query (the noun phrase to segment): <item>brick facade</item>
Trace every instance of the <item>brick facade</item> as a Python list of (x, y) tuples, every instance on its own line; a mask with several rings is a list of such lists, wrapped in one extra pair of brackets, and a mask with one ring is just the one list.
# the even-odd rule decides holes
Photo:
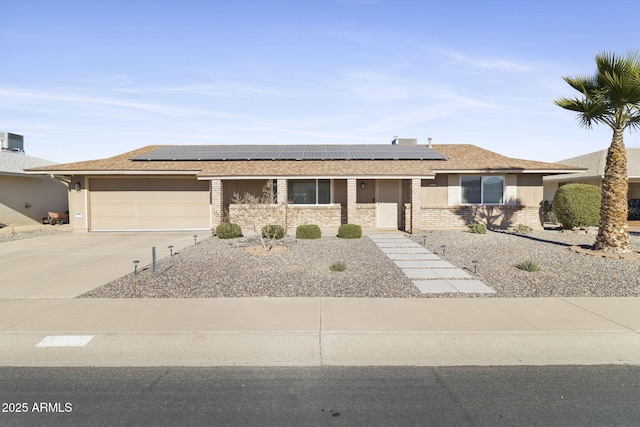
[(357, 180), (352, 178), (347, 179), (347, 223), (356, 224), (364, 225), (358, 222), (358, 213), (356, 209), (357, 205)]
[(211, 196), (211, 228), (215, 230), (218, 225), (224, 221), (223, 195), (223, 191), (222, 182), (220, 179), (212, 179), (211, 182), (210, 192)]
[(538, 206), (517, 206), (513, 205), (493, 206), (464, 206), (422, 207), (420, 211), (420, 221), (424, 228), (466, 227), (466, 225), (472, 222), (477, 222), (485, 224), (490, 228), (507, 228), (522, 224), (529, 226), (535, 229), (542, 229), (542, 223)]
[[(407, 194), (403, 196), (403, 203), (400, 210), (401, 218), (400, 228), (414, 234), (430, 228), (462, 228), (473, 222), (485, 223), (489, 228), (506, 228), (523, 224), (539, 230), (542, 225), (539, 206), (521, 206), (513, 205), (491, 206), (472, 206), (468, 205), (452, 206), (422, 206), (421, 179), (411, 179), (409, 191), (411, 202), (406, 202)], [(377, 228), (377, 203), (356, 203), (358, 187), (356, 179), (347, 179), (347, 203), (335, 203), (328, 205), (291, 205), (284, 202), (287, 198), (287, 179), (277, 179), (279, 206), (257, 207), (265, 210), (260, 221), (263, 225), (278, 224), (285, 226), (290, 234), (294, 233), (297, 226), (305, 224), (314, 224), (324, 228), (336, 228), (345, 223), (357, 224), (365, 228)], [(211, 185), (212, 221), (214, 227), (222, 221), (222, 181), (212, 180)], [(244, 228), (250, 225), (241, 221), (240, 209), (246, 209), (246, 205), (229, 204), (228, 209), (229, 218)]]
[[(338, 228), (342, 222), (342, 208), (340, 204), (320, 205), (310, 205), (306, 206), (298, 205), (286, 205), (282, 205), (256, 206), (252, 208), (263, 212), (250, 217), (258, 219), (258, 229), (265, 225), (275, 224), (280, 225), (287, 229), (287, 234), (295, 234), (295, 230), (298, 225), (311, 224), (317, 225), (322, 228)], [(230, 221), (238, 224), (244, 229), (249, 229), (254, 226), (249, 221), (244, 213), (250, 208), (249, 205), (230, 204), (229, 207), (229, 217)]]
[(374, 203), (361, 203), (356, 205), (355, 206), (355, 214), (352, 220), (350, 216), (350, 223), (360, 225), (361, 227), (368, 228), (377, 227), (376, 213), (377, 205)]
[(411, 186), (410, 188), (411, 198), (409, 206), (410, 210), (410, 214), (408, 217), (405, 212), (405, 230), (409, 231), (412, 233), (418, 233), (424, 228), (424, 224), (419, 221), (413, 221), (414, 218), (420, 218), (421, 194), (421, 179), (411, 179)]

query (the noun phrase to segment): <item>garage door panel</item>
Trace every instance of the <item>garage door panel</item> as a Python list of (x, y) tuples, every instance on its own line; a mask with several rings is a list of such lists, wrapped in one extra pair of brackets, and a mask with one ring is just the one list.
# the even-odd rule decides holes
[(210, 229), (210, 212), (208, 182), (185, 179), (146, 179), (92, 179), (90, 184), (91, 222), (91, 230), (146, 230)]

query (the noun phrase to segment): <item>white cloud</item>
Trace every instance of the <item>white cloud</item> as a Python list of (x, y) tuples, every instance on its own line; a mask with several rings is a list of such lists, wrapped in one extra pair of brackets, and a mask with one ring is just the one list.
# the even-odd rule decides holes
[(240, 116), (213, 110), (200, 109), (165, 104), (144, 102), (128, 99), (120, 99), (108, 97), (80, 95), (72, 93), (50, 92), (4, 88), (0, 88), (0, 104), (9, 107), (16, 107), (16, 103), (33, 102), (36, 109), (43, 109), (42, 102), (49, 102), (54, 104), (56, 109), (61, 108), (60, 102), (79, 111), (91, 106), (111, 107), (119, 109), (124, 109), (168, 116), (205, 116), (225, 118), (236, 118)]
[(455, 51), (444, 49), (435, 49), (434, 51), (439, 54), (443, 55), (452, 59), (451, 63), (458, 64), (462, 64), (472, 68), (481, 69), (492, 70), (492, 69), (505, 71), (506, 72), (522, 72), (531, 70), (531, 66), (529, 65), (506, 60), (490, 58), (482, 58), (465, 56)]

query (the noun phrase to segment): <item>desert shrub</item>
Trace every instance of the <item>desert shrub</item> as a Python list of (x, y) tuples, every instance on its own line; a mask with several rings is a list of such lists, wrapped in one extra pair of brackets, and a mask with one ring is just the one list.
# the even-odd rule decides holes
[(526, 225), (520, 223), (515, 227), (514, 228), (514, 233), (519, 234), (528, 234), (532, 232), (533, 230), (532, 228)]
[(568, 184), (560, 187), (556, 192), (553, 203), (554, 208), (558, 221), (562, 224), (564, 229), (571, 229), (575, 227), (585, 227), (598, 225), (600, 219), (601, 189), (593, 185), (581, 184)]
[(296, 238), (303, 239), (317, 239), (321, 238), (321, 231), (319, 225), (307, 224), (305, 225), (301, 225), (296, 228)]
[(330, 266), (330, 270), (333, 271), (340, 272), (345, 270), (346, 268), (346, 263), (342, 261), (336, 261)]
[(525, 271), (532, 272), (538, 271), (541, 270), (541, 269), (535, 261), (529, 260), (525, 260), (516, 265), (517, 268)]
[(469, 232), (476, 234), (486, 234), (487, 230), (486, 226), (484, 224), (480, 223), (475, 223), (475, 222), (467, 225)]
[(284, 238), (285, 233), (283, 227), (279, 225), (267, 225), (262, 228), (262, 235), (270, 239), (278, 240)]
[(216, 235), (221, 239), (230, 239), (235, 238), (242, 237), (242, 231), (240, 225), (233, 223), (222, 223), (216, 227)]
[(362, 234), (362, 230), (360, 225), (352, 224), (342, 224), (339, 228), (338, 233), (338, 237), (341, 238), (351, 239), (352, 238), (361, 238)]

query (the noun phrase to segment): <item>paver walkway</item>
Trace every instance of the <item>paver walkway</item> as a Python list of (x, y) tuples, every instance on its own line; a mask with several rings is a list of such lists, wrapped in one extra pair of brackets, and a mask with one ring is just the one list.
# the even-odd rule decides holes
[(453, 293), (457, 292), (470, 293), (495, 293), (495, 291), (478, 280), (473, 279), (471, 275), (447, 262), (418, 244), (401, 235), (395, 234), (376, 234), (368, 236), (407, 276), (422, 293)]

